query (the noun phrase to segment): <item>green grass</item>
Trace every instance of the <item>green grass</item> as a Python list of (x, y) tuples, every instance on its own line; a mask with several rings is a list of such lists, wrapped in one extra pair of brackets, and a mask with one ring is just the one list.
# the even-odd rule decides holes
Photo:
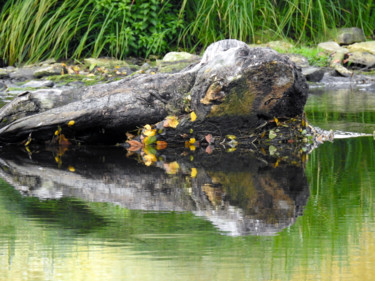
[(328, 67), (330, 63), (330, 57), (326, 54), (322, 52), (319, 48), (302, 46), (300, 47), (295, 47), (286, 50), (282, 48), (278, 49), (279, 48), (273, 48), (280, 53), (285, 53), (298, 54), (303, 56), (307, 58), (310, 64), (310, 65), (322, 67)]
[(182, 8), (186, 15), (187, 20), (190, 24), (185, 29), (180, 38), (185, 45), (190, 46), (207, 45), (217, 40), (228, 38), (233, 38), (248, 42), (266, 41), (288, 37), (299, 43), (316, 43), (327, 38), (336, 28), (356, 26), (362, 28), (367, 35), (372, 35), (375, 28), (375, 13), (371, 12), (375, 9), (375, 4), (373, 0), (363, 1), (349, 0), (345, 1), (333, 0), (261, 0), (248, 1), (238, 0), (204, 0), (196, 1), (184, 0)]
[(179, 7), (175, 7), (171, 0), (160, 1), (156, 0), (140, 0), (132, 4), (132, 0), (116, 1), (94, 0), (68, 0), (64, 1), (54, 0), (9, 0), (2, 9), (0, 15), (0, 58), (9, 65), (38, 62), (49, 58), (62, 59), (76, 59), (89, 56), (93, 57), (108, 56), (122, 59), (129, 55), (147, 56), (152, 53), (156, 54), (165, 52), (177, 37), (177, 33), (182, 24), (182, 20), (179, 15)]
[(367, 36), (374, 36), (375, 24), (375, 0), (364, 1), (348, 0), (344, 1), (334, 0), (254, 0), (250, 1), (236, 0), (139, 0), (135, 1), (131, 0), (68, 0), (64, 1), (54, 0), (10, 0), (2, 4), (0, 16), (0, 60), (9, 65), (38, 62), (49, 58), (62, 59), (78, 59), (84, 57), (108, 56), (123, 59), (130, 55), (146, 57), (152, 54), (163, 54), (171, 50), (182, 48), (192, 51), (197, 51), (218, 40), (232, 38), (250, 43), (289, 38), (301, 45), (311, 45), (327, 38), (334, 33), (336, 28), (356, 26), (362, 28)]

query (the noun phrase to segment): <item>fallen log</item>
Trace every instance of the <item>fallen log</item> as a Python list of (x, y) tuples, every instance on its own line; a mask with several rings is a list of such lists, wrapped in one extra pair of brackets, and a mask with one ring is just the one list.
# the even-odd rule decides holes
[[(126, 141), (125, 132), (141, 128), (146, 124), (154, 124), (161, 121), (164, 128), (172, 127), (168, 120), (176, 118), (179, 130), (169, 135), (165, 132), (160, 133), (171, 137), (168, 142), (178, 135), (184, 135), (184, 131), (193, 132), (196, 128), (200, 133), (200, 138), (209, 134), (222, 137), (229, 134), (249, 134), (257, 128), (265, 126), (265, 122), (269, 125), (272, 120), (288, 119), (302, 116), (307, 97), (308, 87), (300, 69), (286, 57), (268, 48), (251, 48), (244, 43), (236, 40), (224, 40), (215, 43), (208, 47), (200, 62), (174, 74), (137, 75), (115, 82), (67, 91), (49, 90), (40, 90), (23, 94), (2, 108), (0, 112), (0, 142), (5, 143), (20, 143), (41, 142), (65, 144), (70, 143), (101, 143), (112, 144)], [(195, 124), (187, 124), (189, 113), (193, 114), (190, 121)], [(158, 128), (155, 124), (150, 130)]]

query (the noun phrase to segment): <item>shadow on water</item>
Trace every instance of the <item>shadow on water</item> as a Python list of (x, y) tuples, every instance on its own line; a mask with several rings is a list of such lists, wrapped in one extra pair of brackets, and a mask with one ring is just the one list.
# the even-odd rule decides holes
[(238, 152), (195, 155), (194, 159), (187, 157), (179, 157), (169, 160), (159, 160), (151, 166), (147, 166), (135, 158), (127, 158), (125, 150), (119, 147), (80, 147), (66, 151), (57, 155), (55, 150), (41, 149), (30, 154), (23, 149), (7, 147), (1, 149), (0, 162), (0, 176), (14, 187), (23, 197), (9, 191), (8, 196), (13, 197), (22, 207), (26, 216), (52, 222), (75, 230), (82, 233), (91, 231), (110, 222), (85, 206), (85, 202), (105, 202), (112, 203), (131, 210), (189, 212), (210, 221), (222, 234), (237, 236), (242, 235), (274, 235), (294, 223), (297, 217), (301, 215), (309, 196), (309, 189), (305, 174), (303, 163), (289, 163), (269, 158), (259, 158), (249, 152)]

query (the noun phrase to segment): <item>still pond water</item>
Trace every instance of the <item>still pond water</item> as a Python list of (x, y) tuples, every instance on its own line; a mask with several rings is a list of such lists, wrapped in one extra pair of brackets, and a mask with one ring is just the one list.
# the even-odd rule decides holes
[[(0, 151), (0, 238), (0, 280), (247, 280), (375, 280), (375, 143), (372, 136), (347, 139), (340, 139), (322, 145), (310, 154), (304, 168), (299, 165), (279, 164), (272, 167), (250, 155), (237, 154), (221, 155), (219, 159), (207, 157), (200, 162), (191, 159), (178, 165), (164, 164), (159, 167), (148, 167), (128, 157), (122, 148), (85, 148), (78, 151), (43, 151), (30, 155), (24, 151)], [(306, 111), (310, 123), (321, 128), (372, 134), (375, 129), (375, 93), (346, 90), (324, 91), (315, 90), (309, 99)]]

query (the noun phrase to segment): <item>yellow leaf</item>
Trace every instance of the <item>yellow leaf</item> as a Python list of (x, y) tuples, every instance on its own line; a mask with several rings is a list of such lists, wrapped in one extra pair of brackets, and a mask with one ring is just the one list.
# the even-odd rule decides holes
[(193, 133), (193, 129), (190, 129), (189, 133), (190, 132), (191, 135)]
[(197, 169), (195, 168), (191, 168), (191, 177), (194, 178), (197, 176)]
[(71, 120), (68, 122), (68, 126), (72, 126), (76, 123), (75, 122), (74, 120)]
[(68, 166), (68, 170), (71, 172), (75, 172), (75, 168), (72, 166)]
[(164, 166), (165, 169), (167, 174), (176, 174), (178, 172), (179, 168), (180, 168), (178, 163), (176, 161), (169, 163), (165, 163)]
[(149, 166), (153, 163), (157, 161), (157, 159), (155, 155), (153, 154), (145, 154), (143, 157), (144, 164), (147, 166)]
[(176, 116), (167, 116), (165, 120), (164, 121), (163, 126), (166, 127), (176, 128), (179, 123)]
[(145, 125), (143, 130), (142, 133), (144, 136), (149, 137), (154, 136), (156, 133), (156, 129), (152, 129), (152, 127), (151, 126), (147, 124), (148, 125)]
[(191, 151), (195, 151), (196, 149), (197, 148), (193, 145), (190, 145), (189, 148)]
[(62, 130), (60, 126), (59, 126), (57, 130), (56, 130), (54, 134), (56, 135), (56, 136), (60, 134), (61, 130)]
[(194, 138), (190, 138), (189, 142), (190, 144), (194, 144), (196, 141), (196, 139)]
[(231, 140), (237, 139), (236, 138), (236, 136), (234, 135), (226, 135), (227, 138)]
[(195, 112), (191, 112), (190, 116), (191, 118), (191, 122), (194, 122), (197, 118), (197, 116)]

